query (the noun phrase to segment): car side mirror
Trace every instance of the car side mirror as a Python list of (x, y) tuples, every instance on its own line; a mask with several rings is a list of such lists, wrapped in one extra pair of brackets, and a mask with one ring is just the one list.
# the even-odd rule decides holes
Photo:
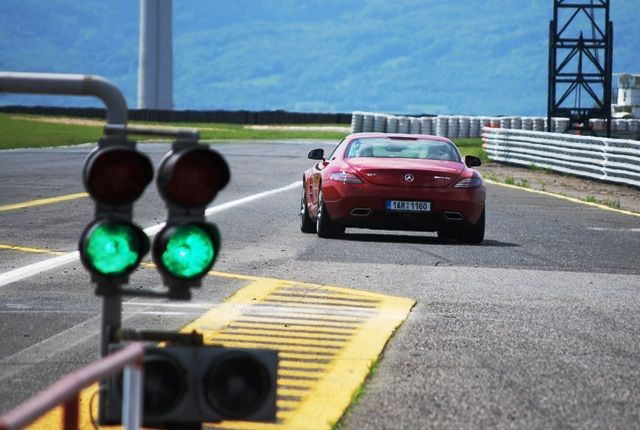
[(323, 160), (324, 158), (324, 149), (320, 148), (319, 148), (311, 150), (308, 154), (308, 158), (314, 160)]
[(469, 167), (476, 167), (481, 165), (482, 164), (480, 159), (478, 157), (470, 155), (466, 155), (468, 156), (465, 156), (465, 164)]

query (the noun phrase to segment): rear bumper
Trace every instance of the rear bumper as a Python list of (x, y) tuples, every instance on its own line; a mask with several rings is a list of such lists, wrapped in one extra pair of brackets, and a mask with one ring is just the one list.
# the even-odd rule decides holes
[[(332, 220), (350, 227), (395, 230), (431, 231), (448, 230), (456, 230), (474, 224), (479, 220), (485, 205), (486, 192), (484, 186), (470, 189), (456, 189), (451, 187), (435, 188), (416, 188), (394, 187), (365, 184), (347, 184), (326, 180), (323, 184), (323, 195), (327, 211)], [(385, 204), (387, 200), (431, 201), (431, 211), (427, 213), (405, 213), (387, 212)]]

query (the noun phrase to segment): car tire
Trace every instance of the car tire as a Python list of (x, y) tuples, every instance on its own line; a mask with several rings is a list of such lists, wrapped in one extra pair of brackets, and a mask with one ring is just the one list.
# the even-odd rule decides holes
[(479, 220), (473, 225), (464, 230), (461, 234), (459, 238), (461, 242), (469, 244), (480, 244), (484, 240), (485, 230), (485, 210), (483, 209), (482, 213)]
[(302, 193), (301, 197), (300, 210), (299, 214), (300, 218), (300, 228), (302, 232), (307, 233), (316, 233), (316, 224), (311, 219), (308, 210), (306, 196), (306, 190), (304, 186), (304, 180), (303, 182)]
[(318, 200), (318, 212), (316, 222), (316, 227), (317, 235), (322, 238), (335, 238), (344, 236), (345, 226), (339, 224), (332, 221), (326, 209), (324, 202), (322, 189), (320, 189)]

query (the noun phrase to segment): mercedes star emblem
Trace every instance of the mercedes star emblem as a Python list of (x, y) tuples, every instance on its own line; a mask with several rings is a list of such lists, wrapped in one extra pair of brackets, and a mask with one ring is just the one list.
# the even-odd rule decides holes
[(414, 180), (415, 179), (413, 174), (409, 173), (408, 173), (404, 175), (404, 180), (408, 182), (413, 182)]

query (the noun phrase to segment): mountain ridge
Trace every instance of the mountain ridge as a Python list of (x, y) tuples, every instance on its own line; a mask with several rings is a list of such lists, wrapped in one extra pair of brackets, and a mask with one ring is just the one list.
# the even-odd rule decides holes
[[(174, 103), (176, 109), (277, 110), (317, 112), (344, 112), (364, 110), (417, 114), (421, 113), (541, 115), (546, 113), (548, 30), (553, 5), (552, 1), (480, 0), (396, 0), (392, 2), (381, 0), (262, 0), (210, 1), (174, 0)], [(0, 70), (99, 74), (108, 78), (122, 89), (130, 107), (136, 102), (139, 5), (137, 1), (115, 0), (109, 2), (61, 0), (3, 0), (5, 13), (0, 16)], [(640, 72), (636, 58), (640, 47), (640, 10), (632, 0), (616, 0), (611, 7), (614, 26), (614, 72)], [(98, 100), (65, 97), (1, 95), (0, 104), (32, 104), (72, 106), (99, 106)]]

